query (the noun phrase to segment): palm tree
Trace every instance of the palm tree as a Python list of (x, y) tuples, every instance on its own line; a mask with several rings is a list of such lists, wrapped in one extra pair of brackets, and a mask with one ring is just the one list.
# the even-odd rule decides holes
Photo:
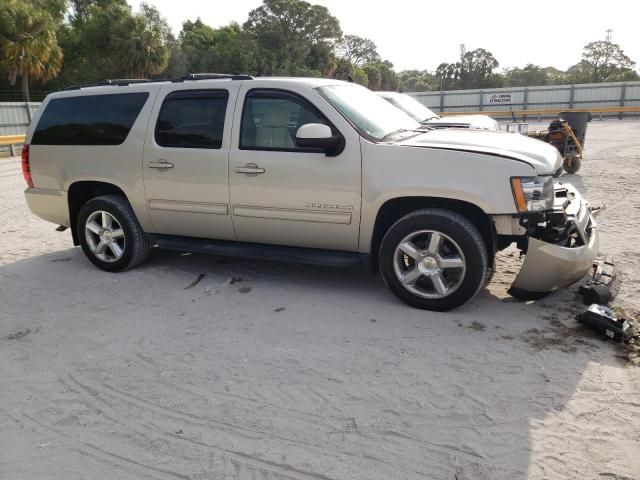
[(126, 76), (130, 78), (146, 78), (163, 72), (167, 67), (169, 60), (169, 50), (170, 28), (167, 23), (155, 7), (142, 3), (139, 12), (127, 18), (123, 25), (125, 31), (116, 36), (114, 43), (116, 50), (122, 52), (119, 63)]
[(63, 55), (56, 38), (56, 23), (50, 13), (38, 8), (30, 2), (19, 0), (1, 0), (2, 6), (0, 10), (0, 61), (9, 74), (9, 80), (12, 85), (20, 77), (25, 100), (29, 102), (29, 83), (30, 79), (45, 81), (55, 77), (60, 71)]

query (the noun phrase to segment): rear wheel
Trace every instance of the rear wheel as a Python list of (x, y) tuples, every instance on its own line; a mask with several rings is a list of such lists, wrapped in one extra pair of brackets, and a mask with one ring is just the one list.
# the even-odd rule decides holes
[(119, 195), (106, 195), (91, 199), (80, 210), (76, 224), (76, 230), (83, 252), (94, 265), (106, 271), (120, 271), (134, 267), (146, 259), (149, 249), (149, 245), (132, 209), (126, 199)]
[(451, 211), (436, 208), (420, 210), (409, 214), (397, 221), (387, 232), (382, 241), (379, 257), (380, 270), (385, 281), (393, 293), (407, 304), (418, 308), (437, 311), (446, 311), (464, 304), (473, 297), (486, 282), (490, 266), (486, 245), (479, 231), (471, 222), (461, 215)]
[(569, 157), (564, 159), (563, 166), (563, 167), (566, 173), (573, 174), (575, 173), (580, 169), (581, 165), (581, 160), (580, 158), (576, 156), (577, 157)]

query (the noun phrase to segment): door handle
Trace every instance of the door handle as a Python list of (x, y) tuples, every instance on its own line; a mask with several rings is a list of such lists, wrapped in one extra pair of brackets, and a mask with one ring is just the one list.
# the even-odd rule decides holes
[(242, 166), (235, 167), (234, 171), (237, 173), (247, 174), (252, 175), (261, 174), (265, 173), (265, 169), (260, 167), (254, 163), (249, 163)]
[(174, 164), (169, 162), (165, 160), (160, 160), (158, 161), (152, 161), (148, 163), (148, 167), (150, 168), (159, 169), (164, 169), (173, 168)]

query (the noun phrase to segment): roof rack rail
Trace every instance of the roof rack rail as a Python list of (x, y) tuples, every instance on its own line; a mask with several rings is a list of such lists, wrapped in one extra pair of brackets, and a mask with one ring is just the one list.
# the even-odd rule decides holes
[(209, 73), (188, 73), (188, 74), (181, 76), (178, 81), (193, 80), (203, 80), (220, 79), (243, 80), (251, 80), (254, 78), (252, 76), (244, 74), (231, 74)]
[(126, 86), (134, 84), (161, 82), (179, 82), (201, 80), (226, 79), (237, 80), (250, 80), (254, 78), (250, 75), (238, 74), (201, 73), (200, 73), (190, 73), (175, 79), (108, 79), (88, 84), (72, 85), (64, 88), (65, 91), (74, 90), (78, 90), (84, 88), (100, 86)]
[(99, 83), (106, 85), (126, 86), (131, 84), (144, 83), (154, 82), (158, 80), (146, 79), (108, 79)]
[(167, 81), (164, 80), (138, 79), (106, 79), (94, 83), (77, 85), (73, 85), (69, 86), (64, 89), (65, 91), (70, 90), (75, 90), (83, 88), (99, 86), (127, 86), (131, 84), (146, 83), (154, 82), (159, 81)]

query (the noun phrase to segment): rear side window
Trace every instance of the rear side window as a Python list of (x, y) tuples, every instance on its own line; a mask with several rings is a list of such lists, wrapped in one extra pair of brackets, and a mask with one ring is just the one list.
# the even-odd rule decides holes
[(157, 144), (165, 147), (186, 148), (221, 149), (225, 117), (228, 100), (228, 92), (224, 90), (186, 90), (169, 94), (164, 101), (159, 114), (155, 135)]
[(36, 128), (31, 143), (38, 145), (118, 145), (124, 142), (149, 95), (148, 92), (128, 93), (104, 95), (94, 95), (60, 98), (53, 99), (47, 105)]

